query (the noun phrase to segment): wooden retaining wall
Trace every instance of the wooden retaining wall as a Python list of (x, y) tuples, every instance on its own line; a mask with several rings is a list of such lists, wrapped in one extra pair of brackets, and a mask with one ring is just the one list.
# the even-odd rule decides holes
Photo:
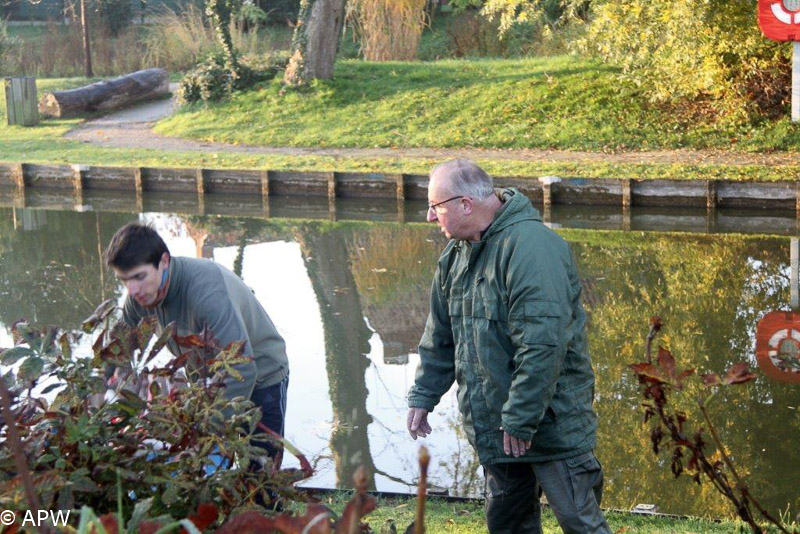
[[(141, 199), (143, 192), (190, 193), (202, 200), (207, 194), (241, 195), (257, 200), (268, 210), (269, 203), (264, 201), (271, 197), (336, 198), (393, 199), (401, 202), (407, 200), (426, 200), (428, 175), (376, 173), (311, 172), (138, 167), (134, 168), (70, 165), (0, 164), (0, 188), (17, 190), (24, 204), (25, 193), (35, 190), (55, 190), (68, 191), (80, 200), (85, 190), (127, 192)], [(562, 178), (556, 177), (526, 178), (497, 176), (495, 185), (517, 187), (533, 201), (545, 207), (564, 204), (587, 205), (668, 207), (747, 208), (800, 211), (800, 181), (764, 182), (749, 182), (717, 180), (701, 181)]]

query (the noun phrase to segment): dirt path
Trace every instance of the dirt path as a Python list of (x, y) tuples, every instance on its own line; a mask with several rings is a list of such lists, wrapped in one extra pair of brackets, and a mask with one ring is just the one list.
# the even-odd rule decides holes
[[(88, 121), (67, 133), (65, 137), (101, 147), (113, 147), (184, 151), (221, 152), (249, 154), (262, 154), (367, 158), (424, 158), (437, 160), (455, 157), (464, 157), (483, 160), (487, 159), (546, 162), (663, 163), (751, 165), (800, 165), (800, 155), (788, 153), (758, 154), (733, 153), (720, 150), (661, 150), (636, 152), (604, 153), (579, 151), (525, 149), (446, 149), (424, 148), (324, 148), (264, 147), (207, 142), (160, 136), (151, 131), (157, 121), (172, 114), (177, 107), (173, 100), (164, 100), (147, 104)], [(171, 84), (170, 89), (174, 92), (177, 84)]]

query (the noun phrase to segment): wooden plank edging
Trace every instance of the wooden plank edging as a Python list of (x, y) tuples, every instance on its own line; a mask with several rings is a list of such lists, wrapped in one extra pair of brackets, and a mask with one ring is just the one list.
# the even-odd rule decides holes
[[(74, 191), (77, 196), (90, 189), (133, 190), (138, 200), (145, 191), (195, 192), (201, 199), (206, 193), (260, 194), (265, 210), (269, 211), (269, 198), (273, 196), (320, 196), (332, 199), (341, 197), (392, 198), (400, 202), (427, 199), (427, 176), (401, 173), (244, 170), (134, 167), (130, 168), (76, 165), (46, 165), (19, 163), (15, 164), (0, 164), (0, 187), (12, 187), (23, 193), (28, 188), (44, 187)], [(725, 180), (667, 180), (562, 178), (557, 176), (537, 177), (495, 177), (495, 185), (519, 187), (526, 195), (548, 207), (557, 204), (640, 206), (725, 208), (738, 207), (793, 210), (800, 215), (800, 179), (774, 182), (733, 182)], [(108, 180), (104, 183), (103, 170), (108, 169)]]

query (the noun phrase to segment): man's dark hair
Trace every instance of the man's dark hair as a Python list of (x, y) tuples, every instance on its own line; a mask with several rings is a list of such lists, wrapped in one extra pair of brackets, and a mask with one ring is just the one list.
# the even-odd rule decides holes
[(108, 266), (125, 271), (146, 264), (151, 264), (157, 268), (163, 254), (169, 251), (164, 241), (154, 229), (148, 225), (137, 222), (131, 222), (119, 229), (112, 238), (105, 252), (105, 261)]

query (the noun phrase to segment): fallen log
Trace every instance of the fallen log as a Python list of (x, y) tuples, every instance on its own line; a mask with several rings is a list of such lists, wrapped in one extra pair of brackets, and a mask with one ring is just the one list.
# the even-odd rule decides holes
[(50, 117), (61, 118), (72, 117), (89, 112), (117, 109), (141, 101), (169, 95), (169, 80), (167, 72), (163, 69), (152, 68), (139, 71), (110, 80), (101, 81), (82, 87), (69, 90), (48, 92), (44, 93), (39, 102), (39, 112)]

